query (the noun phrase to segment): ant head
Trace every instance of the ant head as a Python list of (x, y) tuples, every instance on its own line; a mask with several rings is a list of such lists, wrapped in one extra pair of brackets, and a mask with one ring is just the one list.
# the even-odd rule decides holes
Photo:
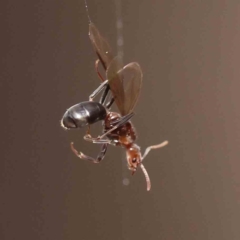
[(140, 149), (136, 144), (133, 144), (127, 151), (127, 161), (129, 170), (133, 171), (132, 172), (132, 176), (136, 171), (139, 166), (140, 166), (145, 176), (147, 184), (147, 190), (149, 191), (151, 187), (150, 179), (146, 170), (143, 164), (142, 163), (143, 158), (142, 158), (141, 154)]
[(141, 158), (140, 148), (136, 145), (134, 143), (134, 145), (130, 147), (127, 151), (127, 161), (129, 170), (133, 171), (132, 172), (133, 175), (137, 169), (137, 167), (138, 167), (140, 163), (141, 165), (142, 156)]

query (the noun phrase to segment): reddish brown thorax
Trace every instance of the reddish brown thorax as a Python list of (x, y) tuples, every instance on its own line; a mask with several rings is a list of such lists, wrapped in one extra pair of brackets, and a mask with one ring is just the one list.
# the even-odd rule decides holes
[[(108, 134), (107, 137), (113, 141), (115, 145), (119, 145), (125, 148), (126, 150), (127, 161), (129, 170), (131, 170), (133, 175), (136, 170), (138, 166), (141, 162), (141, 158), (140, 147), (133, 143), (137, 138), (136, 134), (135, 129), (133, 125), (129, 120), (128, 122), (117, 129)], [(115, 122), (121, 118), (121, 114), (114, 112), (109, 112), (107, 116), (104, 123), (105, 127), (104, 132), (108, 131), (114, 127), (114, 122)]]
[[(130, 147), (131, 145), (136, 139), (137, 138), (135, 129), (132, 123), (130, 121), (128, 122), (122, 126), (108, 134), (107, 137), (112, 140), (113, 140), (116, 145), (121, 145), (126, 148)], [(121, 116), (119, 113), (113, 112), (109, 112), (104, 122), (104, 132), (106, 132), (113, 128), (114, 126), (114, 122), (115, 122), (121, 118)]]

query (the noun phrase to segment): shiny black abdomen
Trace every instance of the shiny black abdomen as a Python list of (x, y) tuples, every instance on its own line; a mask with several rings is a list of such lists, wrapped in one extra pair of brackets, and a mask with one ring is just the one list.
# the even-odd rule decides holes
[(68, 128), (66, 129), (73, 128), (80, 128), (94, 123), (99, 121), (104, 120), (107, 114), (105, 107), (101, 104), (97, 102), (89, 101), (85, 101), (87, 102), (82, 102), (71, 107), (66, 111), (61, 121), (63, 127)]

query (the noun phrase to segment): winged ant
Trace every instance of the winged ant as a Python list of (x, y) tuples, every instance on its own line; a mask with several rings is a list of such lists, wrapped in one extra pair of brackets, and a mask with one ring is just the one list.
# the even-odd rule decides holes
[[(135, 129), (130, 120), (134, 115), (133, 110), (138, 100), (142, 84), (142, 71), (140, 65), (135, 62), (130, 63), (123, 67), (120, 57), (114, 57), (107, 42), (102, 36), (96, 26), (92, 23), (88, 13), (89, 23), (89, 36), (98, 58), (95, 63), (95, 68), (98, 75), (102, 82), (100, 86), (89, 96), (89, 101), (79, 103), (67, 109), (61, 121), (61, 126), (66, 129), (76, 129), (88, 126), (99, 121), (103, 121), (103, 134), (95, 138), (91, 136), (89, 127), (84, 139), (87, 141), (101, 145), (101, 149), (96, 159), (81, 152), (78, 152), (74, 147), (73, 143), (71, 143), (71, 148), (77, 157), (94, 163), (98, 163), (104, 158), (109, 144), (125, 148), (128, 167), (132, 172), (133, 175), (139, 166), (145, 175), (148, 191), (150, 190), (151, 184), (149, 176), (142, 162), (148, 154), (150, 150), (160, 148), (167, 145), (169, 141), (165, 141), (157, 145), (149, 146), (145, 151), (143, 155), (141, 155), (140, 148), (136, 143), (134, 143), (137, 137)], [(99, 72), (99, 63), (101, 63), (106, 73), (106, 81)], [(110, 108), (114, 102), (116, 103), (119, 113), (115, 112), (111, 112)], [(93, 100), (99, 93), (103, 93), (98, 103)], [(87, 3), (86, 5), (87, 12), (88, 14)], [(111, 92), (112, 97), (109, 96)]]

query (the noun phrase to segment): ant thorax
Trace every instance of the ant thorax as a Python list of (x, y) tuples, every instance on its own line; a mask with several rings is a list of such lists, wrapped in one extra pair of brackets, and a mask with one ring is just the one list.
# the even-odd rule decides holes
[[(117, 128), (117, 129), (106, 135), (110, 140), (112, 140), (114, 145), (121, 145), (125, 147), (132, 144), (136, 139), (137, 138), (135, 129), (133, 125), (129, 120), (128, 122)], [(109, 112), (104, 122), (104, 132), (106, 132), (113, 128), (119, 121), (121, 119), (121, 115), (119, 113), (113, 112)]]

